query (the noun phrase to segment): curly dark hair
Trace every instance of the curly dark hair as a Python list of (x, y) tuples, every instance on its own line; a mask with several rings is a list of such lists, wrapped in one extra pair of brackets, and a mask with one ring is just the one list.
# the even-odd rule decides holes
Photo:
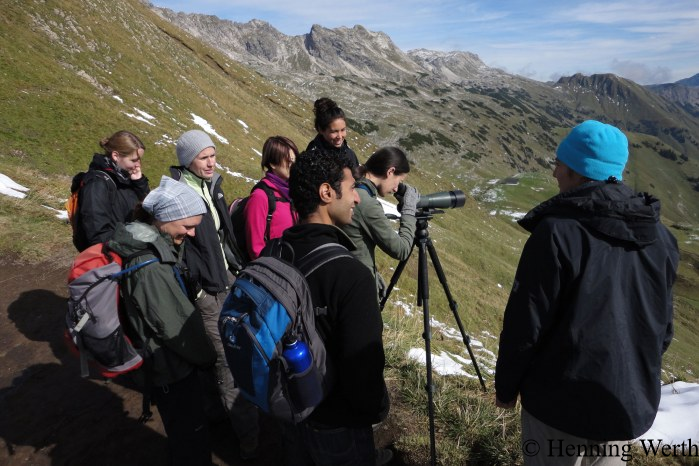
[(302, 152), (297, 158), (295, 163), (291, 166), (289, 182), (290, 194), (291, 199), (300, 219), (304, 219), (314, 212), (320, 203), (319, 188), (324, 183), (328, 183), (337, 192), (338, 198), (342, 198), (341, 183), (344, 178), (344, 168), (352, 169), (352, 163), (347, 156), (331, 154), (319, 147), (314, 150)]

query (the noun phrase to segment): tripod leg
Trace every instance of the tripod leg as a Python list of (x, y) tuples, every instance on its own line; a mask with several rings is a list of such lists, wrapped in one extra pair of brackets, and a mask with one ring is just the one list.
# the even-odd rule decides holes
[(435, 428), (434, 416), (432, 368), (431, 355), (431, 329), (429, 313), (429, 289), (428, 278), (427, 255), (425, 248), (425, 243), (423, 239), (419, 244), (418, 277), (418, 293), (421, 300), (423, 311), (423, 338), (425, 342), (426, 358), (426, 375), (427, 379), (425, 388), (428, 396), (428, 409), (430, 440), (431, 465), (436, 466), (436, 451)]
[(409, 256), (404, 260), (399, 263), (395, 271), (392, 276), (388, 286), (387, 287), (385, 294), (380, 303), (380, 311), (383, 311), (386, 303), (392, 291), (407, 263), (412, 253), (412, 248)]
[(470, 344), (470, 338), (465, 331), (462, 322), (458, 313), (458, 306), (453, 297), (447, 284), (447, 280), (438, 257), (437, 252), (430, 238), (428, 236), (425, 240), (427, 249), (428, 249), (431, 260), (448, 301), (454, 317), (457, 324), (464, 343), (466, 347), (483, 390), (486, 391), (486, 387)]

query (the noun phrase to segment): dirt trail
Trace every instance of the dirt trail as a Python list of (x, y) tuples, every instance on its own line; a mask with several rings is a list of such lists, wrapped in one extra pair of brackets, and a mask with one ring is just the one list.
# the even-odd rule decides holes
[[(141, 411), (141, 394), (126, 376), (110, 383), (96, 378), (82, 379), (79, 375), (78, 359), (70, 353), (62, 338), (63, 319), (67, 294), (65, 284), (67, 265), (8, 265), (1, 260), (0, 265), (0, 466), (29, 465), (160, 465), (165, 457), (166, 442), (160, 419), (155, 408), (153, 417), (146, 425), (136, 422)], [(230, 427), (225, 421), (211, 425), (215, 464), (242, 465), (238, 457), (237, 443)], [(275, 424), (264, 419), (259, 459), (244, 465), (279, 465), (280, 453)]]
[[(0, 258), (0, 466), (30, 465), (34, 466), (81, 465), (157, 466), (166, 463), (166, 439), (157, 410), (153, 409), (153, 418), (144, 425), (137, 422), (141, 412), (142, 395), (127, 375), (110, 382), (97, 377), (80, 378), (79, 361), (69, 350), (62, 336), (67, 294), (66, 279), (69, 263), (17, 265), (7, 258)], [(236, 441), (229, 423), (225, 420), (210, 424), (214, 465), (268, 466), (281, 464), (281, 449), (279, 429), (273, 420), (262, 416), (259, 456), (255, 461), (241, 462)], [(388, 446), (394, 442), (401, 429), (396, 423), (395, 406), (388, 419), (377, 432), (377, 445)], [(392, 465), (407, 464), (397, 451)]]
[[(17, 265), (3, 257), (0, 261), (0, 466), (32, 465), (109, 466), (163, 465), (166, 457), (166, 440), (157, 409), (153, 409), (153, 418), (144, 425), (137, 422), (141, 412), (141, 394), (127, 375), (110, 382), (96, 377), (86, 379), (80, 378), (79, 361), (69, 350), (62, 337), (67, 294), (66, 279), (69, 264), (51, 264)], [(211, 423), (211, 433), (214, 465), (268, 466), (281, 464), (281, 450), (279, 430), (273, 420), (262, 417), (259, 456), (255, 461), (240, 462), (236, 439), (227, 421)], [(393, 413), (379, 431), (377, 443), (385, 447), (394, 441), (398, 430), (394, 424)], [(404, 464), (399, 453), (392, 464)]]

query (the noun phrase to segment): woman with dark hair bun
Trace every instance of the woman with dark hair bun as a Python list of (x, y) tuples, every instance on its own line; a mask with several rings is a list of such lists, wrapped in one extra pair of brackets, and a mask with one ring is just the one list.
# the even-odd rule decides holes
[(346, 139), (347, 130), (345, 113), (332, 99), (323, 97), (316, 100), (314, 104), (314, 112), (315, 116), (314, 125), (318, 134), (308, 145), (306, 151), (311, 151), (317, 148), (323, 148), (327, 152), (334, 155), (343, 155), (349, 158), (353, 168), (359, 165), (357, 157), (353, 150), (349, 148)]
[[(384, 147), (372, 154), (364, 165), (359, 166), (357, 170), (361, 178), (357, 182), (357, 190), (361, 202), (355, 207), (351, 223), (342, 228), (358, 248), (352, 254), (371, 270), (376, 279), (378, 295), (381, 299), (385, 287), (382, 279), (376, 269), (375, 258), (376, 245), (392, 258), (399, 260), (407, 259), (412, 248), (416, 225), (416, 206), (420, 195), (414, 187), (405, 184), (405, 193), (400, 197), (397, 193), (399, 185), (406, 179), (410, 169), (408, 160), (404, 152), (396, 147)], [(401, 209), (400, 226), (398, 232), (394, 230), (391, 221), (387, 219), (378, 197), (384, 197), (389, 194), (395, 194), (402, 204)]]

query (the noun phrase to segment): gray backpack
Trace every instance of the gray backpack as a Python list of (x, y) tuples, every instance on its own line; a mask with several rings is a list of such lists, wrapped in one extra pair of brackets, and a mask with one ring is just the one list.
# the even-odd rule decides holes
[(86, 378), (89, 374), (88, 362), (93, 362), (103, 377), (111, 378), (136, 369), (142, 365), (143, 358), (134, 347), (122, 328), (120, 317), (120, 300), (119, 283), (122, 276), (140, 268), (159, 261), (157, 257), (125, 269), (122, 268), (123, 259), (103, 243), (98, 243), (79, 253), (71, 267), (68, 280), (69, 299), (65, 318), (66, 336), (78, 350), (81, 363), (81, 375)]
[[(325, 344), (316, 327), (316, 318), (323, 310), (314, 308), (306, 278), (322, 265), (341, 257), (352, 257), (346, 248), (336, 243), (323, 244), (293, 264), (281, 259), (282, 241), (275, 238), (265, 251), (268, 255), (249, 262), (236, 280), (220, 314), (219, 327), (227, 362), (237, 386), (245, 397), (265, 412), (275, 417), (289, 422), (298, 423), (307, 418), (333, 387), (333, 370), (327, 358)], [(301, 342), (311, 352), (312, 362), (302, 373), (295, 372), (283, 354), (287, 341)]]

